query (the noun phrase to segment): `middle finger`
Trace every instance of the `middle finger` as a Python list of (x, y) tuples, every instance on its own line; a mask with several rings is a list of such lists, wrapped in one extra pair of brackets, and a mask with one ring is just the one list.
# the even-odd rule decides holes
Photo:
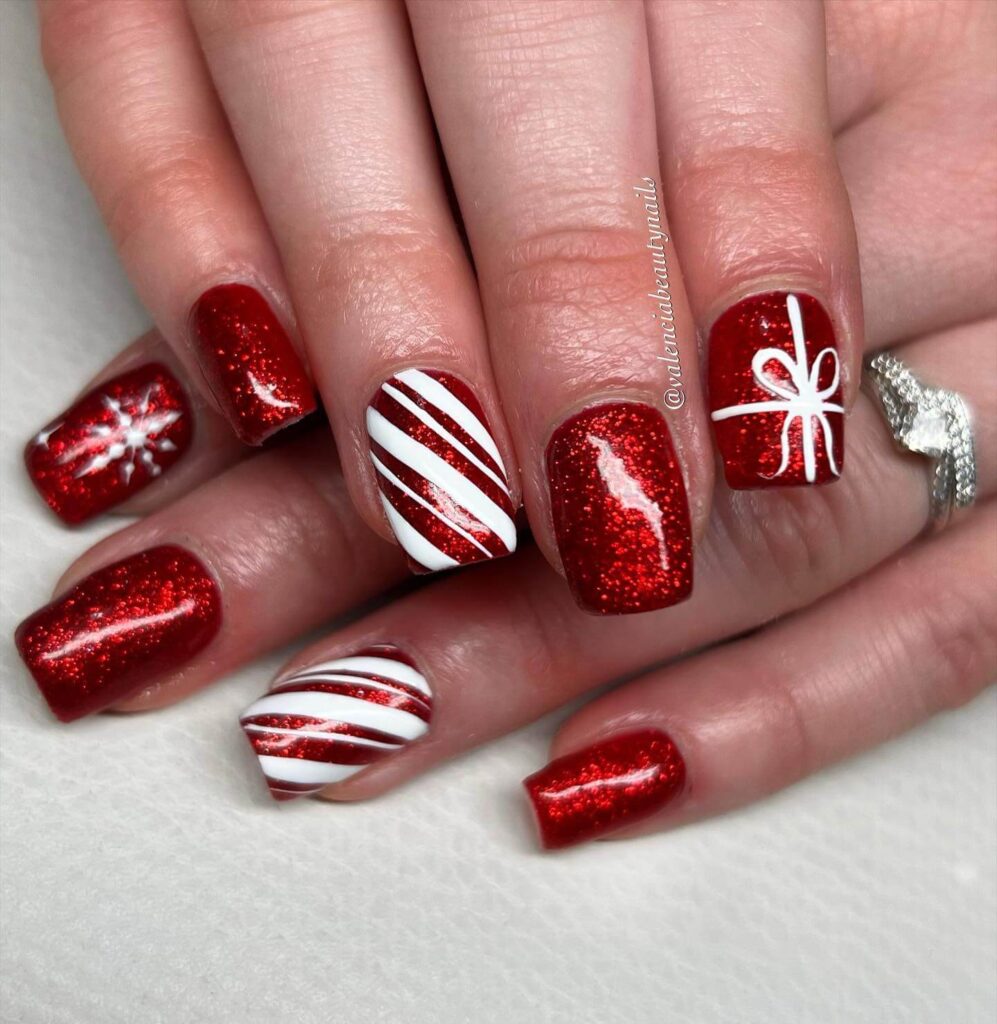
[[(696, 382), (694, 340), (653, 179), (658, 163), (642, 4), (628, 1), (551, 4), (543, 2), (412, 0), (408, 5), (420, 61), (475, 258), (489, 330), (492, 359), (522, 467), (524, 496), (534, 535), (552, 564), (561, 566), (580, 605), (601, 615), (645, 611), (683, 601), (692, 589), (692, 522), (701, 525), (708, 505), (713, 459), (701, 449), (705, 420)], [(666, 391), (680, 411), (665, 419)]]

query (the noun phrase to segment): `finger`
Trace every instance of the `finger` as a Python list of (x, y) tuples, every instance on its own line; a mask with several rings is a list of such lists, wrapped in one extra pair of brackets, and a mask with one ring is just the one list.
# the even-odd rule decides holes
[[(979, 214), (993, 209), (997, 175), (997, 106), (993, 101), (992, 45), (973, 44), (969, 40), (993, 40), (997, 34), (997, 5), (983, 4), (963, 8), (963, 21), (933, 17), (927, 4), (921, 11), (921, 26), (900, 49), (906, 54), (905, 83), (841, 133), (836, 142), (838, 158), (849, 189), (859, 236), (867, 333), (874, 349), (917, 335), (992, 316), (997, 312), (993, 254), (997, 249), (997, 217)], [(926, 66), (925, 51), (933, 55)]]
[[(867, 396), (861, 395), (855, 407), (853, 464), (841, 484), (805, 496), (791, 490), (720, 494), (702, 550), (699, 583), (691, 600), (666, 612), (620, 620), (592, 619), (578, 610), (533, 550), (468, 577), (449, 580), (383, 608), (301, 652), (277, 678), (277, 691), (243, 716), (266, 776), (286, 799), (290, 782), (337, 800), (374, 796), (443, 760), (522, 725), (586, 691), (758, 626), (806, 605), (869, 570), (916, 538), (928, 521), (928, 461), (899, 454)], [(990, 345), (987, 326), (919, 342), (904, 354), (914, 366), (944, 383), (960, 385), (978, 412), (977, 448), (981, 494), (992, 494), (997, 486), (997, 396), (987, 393), (973, 371), (972, 348)], [(392, 701), (392, 667), (342, 662), (391, 644), (390, 658), (419, 671), (420, 705), (400, 708), (420, 721), (392, 714), (396, 726), (373, 736), (365, 702)], [(296, 693), (333, 693), (336, 702), (307, 696), (308, 713)], [(303, 762), (289, 769), (270, 759), (290, 756)], [(374, 688), (365, 697), (349, 687)], [(356, 744), (349, 736), (382, 744)], [(936, 352), (934, 365), (923, 357)]]
[(155, 330), (134, 341), (97, 374), (70, 406), (40, 429), (24, 448), (27, 474), (43, 500), (65, 522), (74, 526), (111, 509), (140, 516), (169, 503), (239, 460), (245, 451), (219, 414), (191, 387), (172, 350)]
[(824, 18), (821, 0), (774, 6), (761, 0), (730, 5), (711, 0), (647, 6), (665, 194), (696, 320), (709, 338), (709, 403), (715, 437), (728, 485), (737, 489), (831, 482), (841, 474), (844, 450), (844, 404), (854, 401), (863, 342), (858, 254), (849, 202), (835, 156), (826, 96)]
[(185, 695), (308, 629), (377, 594), (405, 574), (397, 552), (366, 529), (353, 510), (325, 437), (318, 433), (238, 465), (170, 506), (99, 543), (80, 558), (58, 584), (55, 600), (22, 622), (17, 633), (18, 649), (57, 718), (68, 721), (145, 693), (144, 707), (164, 704)]
[(80, 168), (97, 201), (132, 284), (193, 381), (213, 399), (244, 443), (257, 444), (316, 408), (311, 384), (293, 342), (294, 327), (279, 259), (220, 108), (180, 0), (45, 0), (40, 4), (43, 57), (54, 88), (60, 117)]
[[(964, 704), (992, 682), (997, 674), (997, 630), (992, 616), (997, 597), (997, 509), (991, 503), (963, 527), (877, 569), (870, 577), (801, 613), (743, 640), (642, 678), (589, 705), (562, 727), (554, 744), (555, 760), (525, 781), (544, 846), (554, 849), (615, 833), (634, 835), (670, 827), (754, 801), (845, 757), (889, 739), (938, 712)], [(925, 601), (925, 581), (930, 581), (932, 600)]]
[(311, 358), (357, 506), (374, 530), (397, 538), (417, 571), (436, 571), (508, 554), (517, 546), (513, 513), (519, 502), (515, 466), (492, 381), (473, 275), (451, 215), (403, 8), (397, 2), (317, 3), (307, 0), (231, 4), (192, 0), (190, 8), (216, 82), (282, 252)]
[[(408, 6), (422, 69), (471, 244), (485, 308), (493, 361), (523, 470), (524, 499), (535, 538), (553, 565), (560, 566), (582, 607), (602, 615), (644, 611), (677, 603), (692, 591), (692, 524), (701, 529), (708, 509), (712, 461), (705, 453), (705, 413), (697, 382), (694, 336), (654, 183), (657, 156), (642, 6), (628, 1), (565, 4), (412, 0)], [(666, 392), (678, 410), (665, 418)]]

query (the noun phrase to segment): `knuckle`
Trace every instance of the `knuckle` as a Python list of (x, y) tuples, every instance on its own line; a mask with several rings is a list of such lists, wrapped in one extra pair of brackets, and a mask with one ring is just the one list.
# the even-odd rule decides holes
[(406, 210), (383, 209), (323, 220), (320, 228), (300, 240), (310, 266), (310, 278), (315, 288), (342, 303), (358, 288), (366, 292), (373, 286), (403, 287), (403, 293), (417, 287), (418, 283), (441, 273), (453, 273), (459, 261), (452, 245), (434, 225)]
[(820, 187), (826, 176), (827, 162), (830, 155), (826, 147), (813, 140), (790, 139), (774, 137), (744, 142), (726, 143), (722, 137), (715, 140), (712, 132), (707, 132), (704, 140), (687, 148), (677, 160), (673, 170), (674, 187), (680, 198), (704, 206), (704, 200), (715, 201), (717, 191), (728, 191), (740, 197), (757, 193), (759, 181), (764, 183), (766, 193), (796, 199), (804, 198)]
[(272, 61), (281, 60), (285, 74), (293, 73), (297, 64), (328, 76), (337, 66), (336, 59), (349, 49), (364, 45), (364, 35), (369, 34), (371, 10), (367, 0), (337, 0), (334, 5), (314, 0), (256, 0), (237, 4), (229, 0), (200, 0), (196, 18), (200, 45), (208, 54), (231, 54), (243, 60), (259, 60), (261, 55)]
[(826, 760), (826, 753), (817, 741), (805, 701), (797, 690), (797, 684), (791, 676), (785, 674), (776, 678), (766, 695), (766, 722), (764, 727), (768, 745), (778, 752), (779, 773), (778, 782), (780, 786), (802, 779), (816, 771)]
[(743, 505), (738, 502), (735, 522), (728, 531), (743, 564), (747, 566), (749, 580), (765, 579), (776, 586), (792, 606), (812, 600), (815, 584), (824, 586), (837, 579), (847, 548), (849, 525), (848, 502), (832, 489), (802, 488), (781, 493), (775, 510), (771, 501), (753, 497)]
[(443, 227), (406, 209), (384, 209), (319, 219), (315, 229), (298, 237), (299, 257), (290, 263), (299, 267), (316, 306), (326, 316), (346, 321), (360, 317), (377, 320), (377, 330), (370, 333), (378, 352), (391, 351), (399, 360), (412, 351), (413, 357), (425, 359), (432, 348), (437, 356), (446, 356), (454, 343), (445, 326), (457, 319), (473, 283), (457, 240)]
[(834, 165), (825, 145), (797, 139), (771, 139), (767, 141), (733, 144), (707, 142), (690, 148), (675, 163), (669, 181), (669, 205), (696, 219), (704, 232), (711, 257), (722, 274), (737, 277), (761, 272), (754, 264), (766, 251), (776, 252), (783, 263), (789, 255), (808, 267), (822, 250), (817, 234), (822, 218), (813, 216), (815, 210), (835, 208), (838, 198), (837, 175), (828, 171)]
[(203, 203), (192, 203), (193, 198), (211, 194), (218, 186), (219, 170), (215, 143), (209, 139), (191, 137), (180, 139), (170, 137), (158, 140), (150, 139), (141, 140), (132, 152), (126, 173), (116, 182), (105, 203), (105, 217), (110, 233), (121, 249), (127, 248), (130, 239), (148, 222), (150, 211), (157, 211), (157, 218), (174, 216), (183, 220), (188, 215), (185, 211), (203, 208)]
[(159, 38), (162, 19), (171, 12), (159, 5), (127, 0), (112, 5), (99, 0), (60, 0), (44, 4), (41, 25), (41, 53), (44, 67), (58, 95), (81, 74), (128, 55), (153, 52)]
[(510, 309), (519, 310), (566, 307), (584, 310), (618, 307), (631, 302), (649, 289), (650, 265), (643, 236), (632, 227), (595, 225), (565, 228), (526, 237), (510, 248), (500, 271), (498, 293), (501, 301)]
[(992, 611), (997, 604), (992, 583), (981, 588), (979, 578), (966, 573), (964, 578), (951, 578), (951, 585), (934, 602), (918, 604), (916, 628), (928, 653), (928, 664), (933, 664), (933, 670), (927, 673), (921, 670), (917, 673), (922, 685), (926, 687), (925, 701), (931, 712), (956, 708), (976, 697), (997, 675), (997, 626)]
[(99, 24), (103, 22), (103, 14), (100, 5), (90, 0), (64, 0), (64, 2), (46, 3), (41, 9), (41, 51), (43, 63), (51, 80), (57, 84), (64, 70), (84, 48), (88, 48), (99, 34)]

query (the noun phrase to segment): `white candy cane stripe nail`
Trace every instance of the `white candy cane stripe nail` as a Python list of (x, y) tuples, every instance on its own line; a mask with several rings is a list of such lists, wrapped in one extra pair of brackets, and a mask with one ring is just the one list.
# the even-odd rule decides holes
[(382, 502), (389, 524), (417, 571), (436, 571), (512, 553), (516, 547), (514, 512), (507, 473), (481, 407), (469, 387), (451, 375), (434, 371), (406, 370), (386, 381), (368, 408), (366, 422)]
[(428, 683), (408, 657), (394, 647), (376, 647), (352, 656), (312, 665), (276, 682), (270, 692), (248, 707), (239, 720), (256, 754), (273, 798), (284, 801), (310, 793), (345, 779), (427, 733), (432, 713), (432, 694)]

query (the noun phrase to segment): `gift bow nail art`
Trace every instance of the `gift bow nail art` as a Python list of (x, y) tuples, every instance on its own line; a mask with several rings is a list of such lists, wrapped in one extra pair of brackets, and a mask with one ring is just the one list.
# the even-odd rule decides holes
[(392, 646), (378, 646), (350, 656), (306, 667), (277, 683), (270, 692), (250, 706), (239, 720), (256, 754), (272, 796), (281, 801), (309, 794), (344, 779), (397, 751), (427, 732), (432, 713), (432, 694), (427, 681), (407, 656)]
[[(805, 478), (809, 484), (817, 479), (814, 420), (820, 425), (830, 470), (836, 476), (841, 476), (833, 451), (833, 432), (826, 413), (844, 413), (843, 407), (828, 400), (838, 388), (840, 377), (840, 361), (835, 348), (826, 347), (817, 354), (812, 367), (808, 366), (805, 337), (799, 301), (795, 295), (789, 294), (785, 301), (792, 331), (795, 359), (779, 348), (764, 348), (755, 353), (751, 365), (755, 383), (776, 397), (773, 401), (750, 402), (718, 409), (710, 414), (713, 422), (753, 413), (786, 412), (781, 434), (782, 460), (778, 469), (769, 478), (779, 477), (787, 470), (791, 459), (790, 432), (795, 421), (800, 421)], [(789, 381), (783, 382), (766, 373), (765, 368), (771, 362), (776, 362), (788, 373)], [(826, 356), (832, 360), (833, 378), (823, 389), (818, 385)]]

